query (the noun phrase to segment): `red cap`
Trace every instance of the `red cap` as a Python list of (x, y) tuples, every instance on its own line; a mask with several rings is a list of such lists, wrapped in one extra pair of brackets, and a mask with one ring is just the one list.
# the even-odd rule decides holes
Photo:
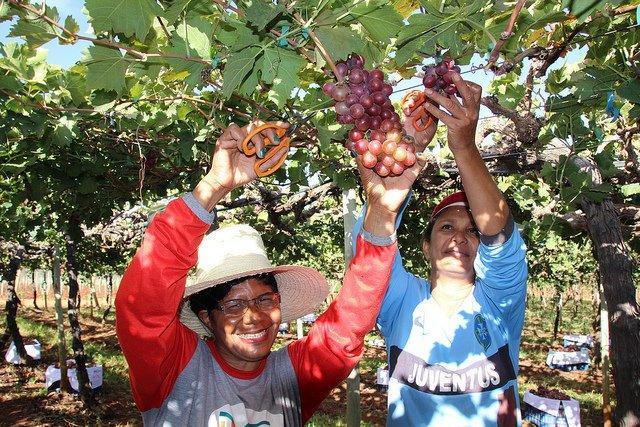
[(433, 210), (429, 221), (433, 221), (435, 217), (445, 209), (449, 207), (458, 206), (463, 206), (469, 209), (468, 201), (466, 195), (463, 191), (460, 191), (448, 196), (441, 201)]

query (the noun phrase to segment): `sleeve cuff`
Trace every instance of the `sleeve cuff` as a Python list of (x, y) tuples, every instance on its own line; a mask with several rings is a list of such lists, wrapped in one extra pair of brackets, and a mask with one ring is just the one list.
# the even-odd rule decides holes
[(480, 241), (485, 245), (491, 247), (499, 246), (505, 243), (509, 239), (513, 232), (515, 224), (514, 218), (510, 214), (505, 226), (500, 232), (492, 236), (480, 235)]
[(392, 235), (384, 237), (378, 236), (371, 233), (362, 228), (360, 234), (364, 240), (376, 246), (389, 246), (397, 240), (397, 236), (395, 232)]
[(209, 225), (213, 224), (217, 218), (217, 212), (215, 208), (212, 212), (207, 211), (195, 198), (191, 192), (187, 192), (182, 198), (185, 203), (197, 217), (205, 223)]

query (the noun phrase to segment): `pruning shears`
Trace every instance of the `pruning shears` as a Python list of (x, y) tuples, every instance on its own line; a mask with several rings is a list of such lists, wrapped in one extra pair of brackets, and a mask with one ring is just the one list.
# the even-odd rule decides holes
[[(256, 155), (256, 148), (252, 140), (253, 137), (268, 129), (273, 129), (276, 137), (266, 136), (263, 137), (264, 148), (267, 150), (264, 157), (258, 159), (254, 165), (254, 170), (259, 177), (264, 177), (273, 173), (281, 167), (288, 155), (292, 135), (305, 123), (317, 113), (314, 112), (303, 118), (296, 120), (288, 129), (274, 122), (266, 123), (256, 128), (249, 133), (243, 141), (242, 146), (243, 153), (247, 156), (252, 156)], [(264, 165), (277, 155), (281, 156), (273, 165), (269, 166)]]
[(415, 130), (419, 132), (425, 131), (434, 121), (432, 116), (423, 106), (424, 103), (430, 101), (422, 91), (413, 90), (415, 91), (408, 92), (402, 99), (401, 105), (406, 115), (407, 115), (414, 109), (418, 108), (418, 110), (412, 117), (412, 124)]

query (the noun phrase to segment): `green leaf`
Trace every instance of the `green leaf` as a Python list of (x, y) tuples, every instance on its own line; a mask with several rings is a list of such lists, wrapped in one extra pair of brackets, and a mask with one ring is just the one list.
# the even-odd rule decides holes
[(85, 102), (87, 91), (86, 68), (80, 64), (69, 69), (66, 74), (66, 88), (69, 92), (75, 105), (78, 106)]
[[(460, 34), (461, 24), (454, 24), (441, 29), (438, 33), (438, 44), (447, 50), (448, 54), (453, 57), (457, 57), (461, 55), (466, 47), (466, 44), (461, 39)], [(433, 51), (426, 50), (427, 53), (435, 53), (435, 50)]]
[(578, 23), (585, 21), (591, 14), (597, 10), (603, 10), (606, 3), (617, 5), (621, 1), (601, 0), (563, 0), (562, 7), (564, 9), (569, 9), (570, 13), (578, 18)]
[(226, 98), (229, 98), (234, 90), (239, 86), (253, 67), (256, 61), (257, 56), (263, 51), (260, 47), (252, 46), (241, 51), (232, 53), (227, 61), (223, 75), (223, 93)]
[(282, 5), (274, 5), (255, 0), (246, 11), (246, 20), (254, 26), (260, 31), (264, 30), (267, 25), (286, 10)]
[(396, 61), (400, 67), (411, 59), (417, 51), (422, 51), (435, 54), (436, 48), (436, 44), (440, 31), (445, 31), (456, 23), (450, 23), (442, 30), (439, 28), (445, 24), (441, 18), (427, 14), (421, 14), (419, 15), (414, 15), (409, 18), (409, 25), (404, 27), (398, 35), (398, 39), (397, 44), (399, 47), (396, 53)]
[(640, 104), (640, 83), (635, 79), (631, 79), (626, 83), (621, 86), (617, 91), (618, 95), (636, 104)]
[(144, 40), (148, 33), (156, 16), (162, 15), (162, 10), (154, 0), (86, 0), (85, 4), (85, 8), (89, 16), (89, 19), (96, 33), (103, 32), (109, 32), (122, 33), (129, 37), (134, 35), (140, 40)]
[(5, 89), (14, 92), (20, 91), (22, 87), (17, 78), (11, 75), (0, 75), (0, 89)]
[(11, 10), (8, 0), (0, 0), (0, 21), (9, 18)]
[(121, 55), (120, 51), (99, 46), (92, 46), (88, 48), (88, 56), (83, 60), (87, 66), (87, 87), (89, 90), (96, 89), (103, 89), (109, 91), (114, 91), (120, 94), (125, 85), (125, 74), (129, 64), (129, 61)]
[(361, 50), (363, 46), (361, 39), (351, 30), (345, 27), (337, 27), (333, 28), (329, 27), (321, 27), (316, 30), (317, 36), (325, 47), (331, 54), (332, 58), (335, 60), (346, 60), (349, 54)]
[(408, 25), (404, 26), (399, 33), (397, 41), (398, 46), (401, 46), (417, 38), (422, 36), (438, 27), (443, 23), (440, 18), (426, 14), (417, 14), (411, 16), (408, 20)]
[(171, 5), (164, 13), (164, 17), (170, 25), (177, 21), (177, 20), (183, 12), (189, 5), (192, 0), (175, 0)]
[[(401, 47), (396, 51), (395, 59), (398, 65), (401, 66), (408, 62), (414, 55), (417, 51), (421, 50), (425, 43), (425, 39), (422, 37), (418, 37), (407, 42)], [(435, 47), (435, 37), (430, 37), (433, 47)]]
[(248, 74), (245, 80), (241, 83), (239, 89), (238, 87), (238, 92), (243, 95), (249, 96), (253, 94), (256, 90), (258, 83), (258, 74), (256, 66)]
[(622, 194), (626, 197), (628, 197), (636, 194), (640, 194), (640, 183), (634, 183), (630, 184), (627, 184), (620, 187), (620, 190)]
[(172, 39), (174, 47), (173, 52), (181, 54), (188, 57), (197, 56), (203, 59), (207, 60), (211, 59), (211, 44), (210, 37), (213, 31), (213, 24), (199, 17), (194, 17), (190, 16), (188, 20), (183, 21), (177, 26)]
[(262, 81), (268, 84), (272, 84), (274, 79), (277, 75), (281, 60), (281, 57), (279, 51), (282, 49), (272, 48), (267, 48), (261, 58), (260, 63), (260, 68), (262, 76)]
[(290, 97), (293, 89), (299, 86), (300, 82), (298, 74), (301, 69), (305, 66), (306, 61), (297, 54), (288, 50), (280, 49), (276, 49), (280, 59), (279, 62), (277, 74), (273, 80), (272, 90), (269, 93), (269, 99), (273, 100), (279, 108), (283, 107), (285, 103)]
[(226, 22), (219, 28), (215, 31), (215, 37), (223, 44), (229, 47), (233, 51), (239, 51), (246, 47), (259, 44), (260, 38), (256, 35), (255, 35), (251, 29), (246, 27), (243, 23), (232, 18), (227, 18)]
[(390, 3), (399, 14), (405, 19), (409, 17), (415, 11), (419, 8), (420, 4), (419, 0), (391, 0)]
[(67, 117), (64, 116), (59, 119), (57, 124), (54, 129), (53, 134), (53, 139), (56, 144), (61, 147), (68, 147), (76, 136), (76, 120), (71, 120)]
[[(36, 48), (48, 42), (61, 34), (61, 30), (35, 15), (30, 13), (26, 13), (12, 26), (9, 36), (14, 37), (20, 37), (24, 38), (31, 48)], [(52, 8), (46, 7), (46, 16), (55, 21), (59, 20), (59, 16), (56, 8)]]
[(402, 18), (392, 7), (387, 5), (366, 13), (360, 12), (362, 6), (358, 5), (351, 12), (367, 31), (373, 40), (382, 43), (389, 43), (398, 33), (403, 26)]
[(74, 18), (74, 17), (70, 15), (65, 19), (65, 23), (64, 25), (65, 29), (75, 34), (79, 32), (80, 30), (79, 24), (77, 22)]
[(179, 147), (181, 156), (185, 161), (189, 161), (192, 160), (193, 156), (193, 147), (194, 145), (192, 140), (188, 139), (183, 139), (180, 143)]

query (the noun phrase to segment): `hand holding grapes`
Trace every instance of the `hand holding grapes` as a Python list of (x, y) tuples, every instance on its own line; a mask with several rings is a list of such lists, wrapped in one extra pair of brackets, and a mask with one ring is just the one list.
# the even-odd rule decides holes
[(358, 156), (356, 160), (363, 187), (367, 197), (367, 203), (370, 209), (380, 209), (388, 213), (397, 213), (402, 204), (406, 198), (413, 184), (426, 163), (426, 159), (420, 156), (416, 156), (416, 162), (410, 167), (406, 168), (402, 174), (395, 176), (391, 176), (381, 177), (375, 170), (370, 168), (363, 164), (363, 157)]
[(461, 76), (456, 72), (451, 72), (451, 79), (462, 99), (461, 103), (455, 95), (447, 95), (441, 94), (429, 88), (425, 89), (426, 96), (445, 109), (445, 111), (427, 101), (423, 104), (429, 113), (447, 125), (448, 129), (448, 136), (449, 148), (455, 153), (456, 150), (464, 149), (475, 145), (475, 136), (479, 113), (480, 103), (482, 88), (477, 84), (463, 80)]

